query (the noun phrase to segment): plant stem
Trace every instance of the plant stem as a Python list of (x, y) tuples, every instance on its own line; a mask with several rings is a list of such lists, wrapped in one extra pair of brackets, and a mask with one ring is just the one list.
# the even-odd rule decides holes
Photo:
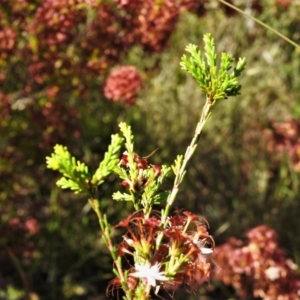
[(5, 249), (11, 260), (13, 264), (20, 276), (25, 290), (26, 299), (29, 299), (29, 283), (26, 275), (18, 259), (13, 252), (9, 247), (5, 247)]
[(92, 207), (97, 215), (99, 222), (100, 227), (103, 235), (102, 237), (106, 245), (110, 252), (112, 259), (113, 257), (114, 264), (116, 267), (116, 274), (119, 279), (123, 289), (126, 295), (127, 300), (132, 300), (131, 291), (128, 289), (126, 281), (122, 268), (122, 261), (117, 257), (115, 248), (111, 239), (111, 229), (107, 221), (106, 215), (101, 213), (100, 207), (99, 200), (93, 198), (88, 201), (90, 202)]
[[(189, 146), (188, 146), (179, 170), (176, 175), (173, 186), (171, 192), (168, 197), (165, 209), (163, 210), (161, 218), (163, 228), (167, 227), (167, 220), (169, 213), (170, 208), (172, 205), (178, 193), (180, 184), (182, 183), (184, 176), (186, 172), (186, 167), (188, 162), (191, 158), (194, 153), (197, 146), (198, 141), (203, 128), (210, 115), (211, 109), (213, 104), (213, 100), (207, 97), (202, 112), (199, 122), (197, 124), (194, 135)], [(159, 236), (157, 240), (157, 248), (159, 247), (161, 242), (162, 236)]]
[(285, 41), (289, 43), (299, 50), (300, 48), (300, 46), (286, 36), (280, 33), (280, 32), (268, 25), (256, 18), (242, 10), (235, 6), (231, 4), (227, 1), (222, 0), (218, 0), (218, 1), (231, 8), (246, 16), (257, 23), (269, 30), (276, 34), (278, 36), (285, 40)]

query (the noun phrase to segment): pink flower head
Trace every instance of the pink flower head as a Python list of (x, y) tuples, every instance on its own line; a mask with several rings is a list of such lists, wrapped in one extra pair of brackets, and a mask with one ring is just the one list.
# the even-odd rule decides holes
[(110, 99), (115, 102), (122, 101), (127, 105), (135, 105), (137, 97), (138, 92), (143, 86), (141, 77), (135, 67), (131, 66), (123, 66), (115, 70), (110, 74), (105, 83), (104, 90), (104, 94), (106, 98)]

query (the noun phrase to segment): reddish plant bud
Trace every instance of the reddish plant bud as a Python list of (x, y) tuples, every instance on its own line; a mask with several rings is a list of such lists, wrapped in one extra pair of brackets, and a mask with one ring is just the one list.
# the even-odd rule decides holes
[(157, 227), (161, 225), (161, 221), (156, 218), (152, 217), (145, 220), (145, 225), (151, 227)]
[(146, 159), (140, 158), (137, 156), (135, 159), (135, 160), (137, 164), (137, 168), (139, 169), (146, 170), (148, 167), (148, 163)]
[(134, 290), (137, 284), (137, 279), (129, 276), (127, 280), (127, 285), (130, 290)]
[(181, 216), (178, 214), (175, 215), (170, 217), (169, 219), (170, 227), (177, 227), (182, 228), (186, 223), (186, 218), (182, 216)]
[(119, 164), (122, 165), (127, 166), (128, 164), (128, 154), (126, 150), (123, 154)]
[(128, 250), (129, 245), (130, 246), (124, 239), (117, 247), (117, 255), (119, 256), (123, 256), (127, 254), (133, 255), (133, 253)]
[(151, 166), (155, 172), (154, 175), (156, 177), (160, 176), (161, 174), (161, 166), (157, 165), (151, 165)]
[(183, 214), (184, 215), (186, 216), (189, 223), (192, 222), (199, 221), (199, 217), (196, 215), (190, 212), (186, 211), (184, 211)]
[(119, 278), (115, 278), (111, 280), (108, 285), (106, 290), (106, 294), (107, 296), (112, 295), (114, 295), (114, 291), (120, 289), (121, 287), (121, 283)]
[(130, 183), (129, 179), (125, 179), (127, 180), (123, 180), (121, 183), (122, 186), (126, 187), (130, 187), (131, 185), (131, 181)]
[(133, 223), (134, 223), (135, 220), (138, 220), (143, 218), (144, 214), (139, 212), (134, 212), (136, 213), (133, 213), (128, 216), (124, 219), (119, 222), (119, 223), (114, 226), (117, 227), (123, 227), (129, 229), (130, 224)]

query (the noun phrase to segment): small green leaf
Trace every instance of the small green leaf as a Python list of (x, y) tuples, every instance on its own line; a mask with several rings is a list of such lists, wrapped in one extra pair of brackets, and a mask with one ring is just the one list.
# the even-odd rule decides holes
[(46, 157), (46, 163), (48, 168), (59, 171), (63, 176), (60, 180), (57, 181), (57, 185), (62, 188), (65, 189), (69, 188), (77, 193), (89, 190), (90, 173), (89, 175), (88, 167), (83, 163), (79, 161), (72, 157), (67, 148), (61, 145), (56, 145), (54, 148), (54, 152), (50, 157)]
[(183, 159), (183, 155), (178, 155), (174, 163), (175, 164), (171, 166), (172, 169), (175, 175), (177, 175), (179, 171), (182, 164)]
[(118, 164), (120, 160), (119, 156), (120, 154), (120, 149), (123, 143), (124, 138), (122, 138), (117, 134), (113, 135), (112, 134), (111, 143), (108, 148), (108, 151), (105, 153), (103, 161), (100, 163), (98, 168), (93, 176), (91, 183), (98, 186), (99, 185), (103, 183), (104, 179), (112, 173), (118, 165)]
[(118, 192), (113, 193), (112, 198), (117, 201), (130, 201), (134, 202), (134, 198), (133, 195), (128, 194), (126, 193), (122, 193), (118, 191)]

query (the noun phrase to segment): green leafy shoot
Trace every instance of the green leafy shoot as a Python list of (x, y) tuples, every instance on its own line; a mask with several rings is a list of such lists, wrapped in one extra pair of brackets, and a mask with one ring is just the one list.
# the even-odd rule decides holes
[(120, 201), (130, 201), (134, 203), (135, 198), (133, 194), (123, 193), (122, 193), (119, 191), (114, 193), (113, 194), (112, 196), (113, 200)]
[(126, 124), (125, 122), (121, 122), (119, 125), (121, 131), (125, 139), (125, 147), (129, 155), (133, 155), (134, 153), (134, 137), (132, 133), (130, 125)]
[(147, 171), (144, 176), (149, 179), (147, 183), (146, 183), (145, 187), (141, 196), (141, 204), (145, 213), (150, 212), (154, 204), (155, 205), (161, 204), (161, 202), (165, 200), (166, 200), (167, 196), (168, 196), (169, 192), (163, 192), (161, 188), (162, 185), (167, 176), (169, 175), (171, 168), (164, 165), (163, 165), (161, 169), (161, 174), (157, 177), (153, 168), (149, 168)]
[(71, 155), (67, 148), (61, 145), (56, 145), (54, 148), (54, 152), (50, 157), (46, 157), (46, 163), (48, 168), (59, 171), (63, 176), (62, 178), (58, 180), (56, 184), (60, 187), (64, 189), (69, 189), (73, 190), (76, 194), (82, 192), (87, 192), (89, 188), (90, 175), (87, 167), (83, 162), (78, 161), (73, 157)]
[(204, 58), (201, 51), (193, 44), (189, 44), (186, 48), (186, 50), (191, 56), (183, 55), (180, 64), (183, 70), (185, 70), (195, 78), (201, 89), (206, 95), (212, 105), (216, 100), (225, 99), (229, 97), (238, 95), (241, 87), (237, 79), (241, 74), (245, 68), (246, 64), (246, 58), (239, 59), (235, 68), (232, 64), (234, 60), (232, 56), (226, 53), (221, 53), (221, 60), (219, 68), (218, 65), (218, 61), (214, 41), (210, 33), (204, 35)]
[(114, 171), (118, 164), (120, 159), (119, 160), (120, 149), (123, 143), (124, 139), (117, 134), (113, 135), (112, 134), (111, 142), (106, 153), (105, 152), (104, 158), (99, 165), (98, 169), (96, 170), (94, 175), (93, 175), (91, 183), (94, 185), (98, 186), (103, 183), (105, 178), (111, 174)]
[(175, 175), (176, 175), (176, 177), (179, 172), (180, 168), (182, 164), (183, 159), (183, 155), (178, 155), (174, 162), (174, 166), (173, 164), (171, 167)]
[[(112, 198), (117, 201), (129, 201), (133, 202), (135, 210), (143, 209), (146, 215), (150, 213), (154, 204), (159, 204), (167, 198), (170, 192), (164, 192), (162, 189), (162, 185), (168, 175), (170, 174), (171, 168), (163, 165), (160, 172), (159, 177), (155, 172), (155, 171), (150, 165), (148, 169), (144, 170), (142, 175), (144, 182), (140, 187), (135, 190), (131, 189), (129, 193), (123, 193), (119, 191), (112, 194)], [(128, 182), (133, 182), (128, 173), (123, 169), (124, 173), (119, 177)], [(121, 172), (118, 173), (121, 174)]]
[[(138, 169), (135, 162), (134, 143), (134, 137), (131, 130), (131, 126), (125, 123), (126, 122), (121, 122), (119, 125), (121, 131), (125, 139), (125, 146), (127, 155), (128, 163), (128, 168), (130, 173), (130, 177), (134, 183), (137, 179), (138, 175)], [(124, 172), (120, 171), (120, 176), (124, 175)], [(126, 178), (120, 177), (124, 180)], [(128, 177), (128, 174), (124, 176)]]
[(134, 138), (130, 126), (124, 123), (119, 123), (120, 129), (125, 139), (125, 146), (126, 150), (123, 154), (121, 161), (115, 169), (115, 171), (122, 180), (122, 184), (128, 191), (124, 193), (119, 191), (113, 194), (113, 199), (117, 201), (131, 201), (136, 211), (137, 210), (143, 209), (146, 215), (150, 214), (153, 205), (161, 203), (162, 200), (166, 199), (166, 193), (163, 192), (161, 187), (163, 182), (170, 172), (171, 168), (166, 166), (157, 166), (148, 163), (148, 159), (155, 151), (146, 157), (141, 157), (134, 152)]
[(125, 148), (127, 150), (123, 153), (123, 157), (126, 156), (127, 163), (125, 167), (119, 164), (114, 168), (114, 172), (117, 173), (120, 178), (124, 181), (128, 182), (129, 186), (129, 193), (115, 192), (112, 196), (113, 199), (117, 201), (129, 201), (133, 202), (135, 209), (139, 209), (138, 203), (137, 196), (135, 188), (134, 183), (138, 181), (138, 169), (135, 161), (134, 144), (134, 137), (132, 133), (130, 125), (126, 124), (125, 122), (121, 122), (119, 125), (122, 134), (125, 140)]

